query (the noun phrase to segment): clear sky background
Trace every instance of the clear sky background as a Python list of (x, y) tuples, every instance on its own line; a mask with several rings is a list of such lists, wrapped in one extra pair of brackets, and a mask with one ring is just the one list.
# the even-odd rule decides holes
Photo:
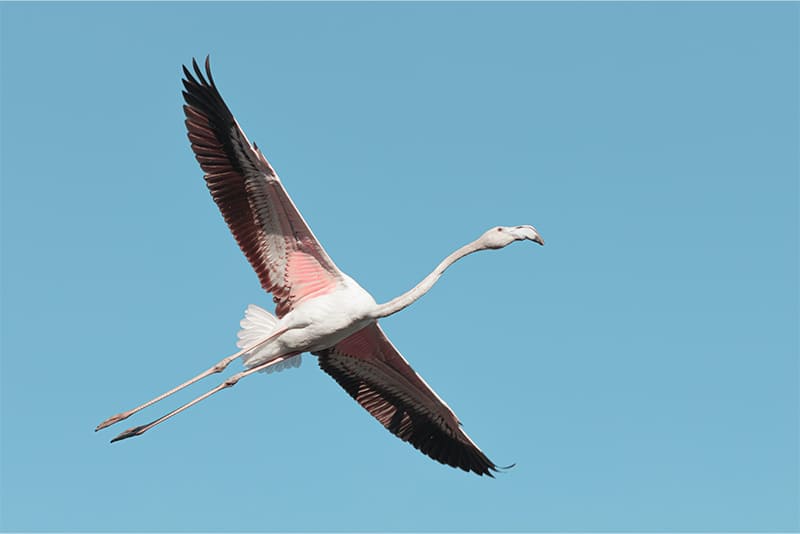
[[(135, 531), (587, 531), (788, 531), (798, 527), (798, 4), (301, 3), (61, 4), (2, 4), (2, 483), (0, 527), (5, 530)], [(470, 257), (456, 265), (421, 302), (382, 323), (395, 344), (463, 420), (466, 430), (496, 463), (518, 465), (492, 481), (439, 465), (386, 432), (308, 358), (300, 369), (249, 379), (140, 438), (110, 445), (115, 432), (150, 420), (220, 382), (218, 376), (103, 433), (91, 431), (102, 419), (153, 397), (234, 351), (239, 319), (247, 303), (270, 304), (211, 201), (185, 136), (179, 65), (210, 53), (218, 86), (250, 138), (260, 144), (331, 257), (381, 301), (415, 285), (441, 258), (494, 224), (535, 224), (548, 243), (543, 249), (528, 243)]]

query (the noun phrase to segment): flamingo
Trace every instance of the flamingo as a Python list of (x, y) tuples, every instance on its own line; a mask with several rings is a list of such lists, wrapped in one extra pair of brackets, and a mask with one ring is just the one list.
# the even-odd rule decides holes
[(221, 96), (215, 84), (207, 56), (204, 75), (196, 60), (192, 60), (193, 73), (183, 65), (184, 109), (190, 145), (201, 167), (208, 189), (240, 247), (257, 274), (263, 288), (274, 296), (275, 316), (253, 304), (246, 309), (237, 345), (242, 349), (184, 383), (131, 410), (114, 415), (97, 426), (96, 431), (116, 423), (206, 377), (223, 371), (233, 361), (242, 358), (245, 370), (231, 376), (211, 390), (148, 424), (133, 427), (117, 435), (111, 443), (139, 435), (216, 393), (235, 385), (240, 379), (260, 371), (273, 371), (299, 365), (302, 352), (316, 355), (320, 367), (390, 432), (440, 463), (490, 477), (501, 468), (491, 461), (462, 429), (456, 414), (411, 367), (378, 325), (378, 320), (399, 312), (427, 293), (449, 266), (469, 254), (486, 249), (500, 249), (516, 241), (530, 240), (543, 246), (544, 241), (532, 225), (492, 227), (474, 241), (455, 250), (415, 287), (388, 302), (378, 305), (371, 295), (333, 263), (295, 206), (269, 162), (255, 143), (251, 144)]

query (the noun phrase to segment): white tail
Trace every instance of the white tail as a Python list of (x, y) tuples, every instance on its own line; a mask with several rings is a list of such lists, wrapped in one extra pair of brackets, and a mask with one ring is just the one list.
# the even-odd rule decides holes
[[(250, 304), (245, 311), (245, 316), (240, 322), (241, 328), (238, 333), (237, 347), (242, 349), (255, 344), (272, 334), (278, 321), (276, 317), (257, 305)], [(281, 371), (288, 368), (300, 367), (301, 363), (301, 355), (297, 355), (273, 366), (266, 368), (263, 372), (269, 373)], [(244, 358), (244, 365), (250, 365), (267, 361), (263, 358), (271, 349), (268, 345), (247, 354)]]

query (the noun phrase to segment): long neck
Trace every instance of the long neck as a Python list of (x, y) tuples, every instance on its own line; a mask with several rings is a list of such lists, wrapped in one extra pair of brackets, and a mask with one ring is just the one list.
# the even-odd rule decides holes
[(374, 315), (375, 319), (389, 316), (400, 311), (413, 303), (429, 291), (448, 267), (460, 259), (467, 255), (482, 249), (484, 247), (479, 247), (476, 242), (472, 242), (458, 249), (445, 258), (437, 267), (418, 284), (413, 288), (407, 292), (383, 304), (377, 305)]

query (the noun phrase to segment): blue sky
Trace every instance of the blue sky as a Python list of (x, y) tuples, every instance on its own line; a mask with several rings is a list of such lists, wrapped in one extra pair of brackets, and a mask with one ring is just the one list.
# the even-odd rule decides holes
[[(582, 3), (388, 3), (90, 4), (2, 3), (2, 472), (0, 529), (22, 531), (627, 531), (785, 531), (798, 529), (798, 4)], [(518, 466), (490, 481), (436, 464), (384, 430), (308, 358), (300, 369), (249, 379), (140, 438), (109, 445), (116, 429), (94, 434), (97, 422), (166, 390), (234, 351), (238, 321), (247, 303), (270, 304), (208, 195), (184, 134), (179, 65), (210, 53), (216, 81), (247, 134), (263, 148), (309, 223), (336, 262), (382, 302), (410, 288), (451, 251), (495, 224), (535, 224), (547, 241), (545, 248), (518, 245), (469, 257), (451, 269), (425, 299), (382, 323), (396, 345), (461, 418), (467, 431), (495, 462)], [(216, 377), (130, 420), (142, 424), (220, 382)]]

